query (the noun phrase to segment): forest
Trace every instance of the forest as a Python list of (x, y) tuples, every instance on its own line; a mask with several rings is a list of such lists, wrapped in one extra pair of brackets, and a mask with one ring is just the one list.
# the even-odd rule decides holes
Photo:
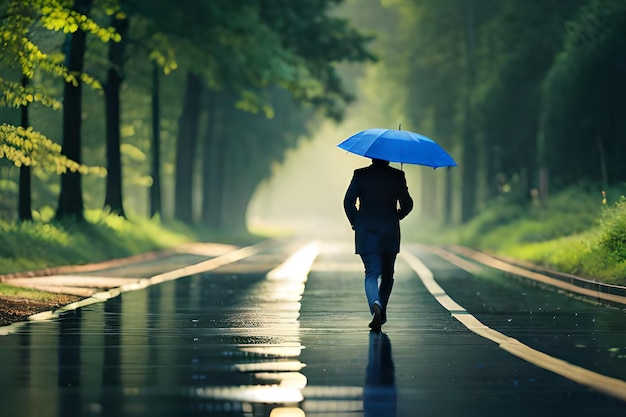
[(246, 230), (246, 210), (256, 189), (284, 159), (287, 152), (311, 136), (324, 119), (340, 124), (352, 106), (376, 108), (376, 119), (416, 127), (450, 151), (460, 166), (439, 172), (419, 174), (419, 215), (440, 224), (465, 225), (493, 203), (504, 200), (521, 208), (544, 204), (550, 196), (573, 186), (619, 196), (626, 180), (626, 117), (626, 2), (619, 0), (258, 0), (187, 0), (179, 2), (160, 0), (1, 0), (0, 5), (2, 48), (0, 59), (0, 219), (9, 222), (84, 218), (85, 209), (102, 209), (120, 216), (158, 217), (219, 230)]

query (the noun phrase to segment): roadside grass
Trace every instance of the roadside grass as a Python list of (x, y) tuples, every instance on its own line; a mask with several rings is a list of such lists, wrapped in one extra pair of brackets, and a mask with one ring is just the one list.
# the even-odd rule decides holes
[(177, 223), (163, 224), (157, 219), (153, 220), (136, 217), (124, 218), (98, 210), (85, 212), (86, 221), (54, 221), (48, 215), (39, 213), (33, 222), (11, 223), (0, 221), (0, 274), (37, 270), (50, 267), (97, 262), (175, 246), (187, 242), (201, 240), (208, 236), (200, 236), (202, 233)]
[[(431, 243), (460, 244), (480, 250), (523, 260), (552, 269), (615, 285), (626, 285), (626, 198), (621, 197), (611, 204), (604, 204), (598, 193), (590, 191), (589, 187), (579, 186), (570, 188), (552, 196), (545, 204), (530, 203), (525, 207), (513, 204), (505, 199), (493, 203), (467, 224), (456, 229), (448, 228), (439, 233), (429, 232), (437, 239), (430, 239)], [(613, 190), (612, 195), (619, 195)]]
[[(271, 237), (244, 233), (234, 234), (224, 234), (200, 227), (192, 227), (176, 222), (162, 222), (159, 218), (151, 219), (133, 216), (125, 218), (100, 210), (93, 210), (85, 212), (85, 221), (54, 221), (52, 209), (45, 209), (36, 213), (32, 222), (17, 223), (0, 220), (0, 275), (68, 265), (77, 265), (114, 259), (151, 251), (173, 247), (189, 242), (201, 241), (243, 245), (250, 245)], [(45, 302), (57, 299), (58, 294), (12, 286), (0, 283), (0, 297), (33, 300)]]
[(26, 299), (34, 301), (42, 302), (46, 302), (56, 300), (59, 295), (54, 293), (20, 287), (18, 287), (0, 283), (0, 295), (5, 298), (20, 299)]

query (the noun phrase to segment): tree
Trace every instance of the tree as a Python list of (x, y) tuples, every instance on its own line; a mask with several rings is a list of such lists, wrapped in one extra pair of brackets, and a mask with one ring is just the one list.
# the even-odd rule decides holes
[[(247, 49), (253, 51), (242, 55), (259, 74), (252, 72), (236, 78), (226, 75), (237, 74), (237, 61), (227, 62), (228, 72), (220, 72), (227, 88), (213, 96), (212, 108), (219, 113), (210, 117), (211, 124), (204, 140), (203, 181), (208, 183), (203, 189), (203, 219), (216, 229), (245, 231), (245, 220), (248, 203), (258, 185), (271, 174), (271, 165), (283, 159), (286, 150), (296, 146), (300, 137), (306, 133), (305, 120), (317, 113), (338, 120), (342, 118), (346, 105), (352, 100), (352, 96), (343, 85), (336, 69), (337, 63), (372, 61), (374, 57), (365, 46), (371, 39), (352, 28), (347, 20), (332, 16), (329, 10), (338, 1), (325, 1), (291, 4), (287, 7), (279, 1), (262, 1), (257, 12), (262, 20), (258, 35), (246, 41), (253, 43)], [(265, 35), (271, 40), (278, 39), (280, 43), (266, 42), (255, 48), (264, 26), (272, 30)], [(284, 64), (289, 64), (294, 72), (285, 74)], [(285, 57), (283, 61), (272, 63), (272, 56)], [(266, 61), (273, 65), (266, 69), (262, 66)], [(255, 111), (266, 109), (264, 114)]]
[[(63, 133), (62, 150), (67, 157), (79, 163), (81, 162), (82, 89), (81, 79), (76, 78), (74, 82), (66, 82), (64, 86)], [(79, 220), (83, 220), (83, 200), (80, 174), (76, 172), (62, 173), (61, 180), (61, 186), (56, 216), (59, 219), (70, 217)], [(84, 62), (84, 57), (86, 45), (86, 32), (79, 27), (74, 33), (68, 35), (64, 46), (66, 59), (65, 65), (70, 73), (82, 73)], [(83, 15), (89, 14), (92, 6), (92, 0), (75, 0), (73, 10)]]
[[(275, 87), (266, 92), (272, 99), (275, 116), (271, 119), (260, 113), (253, 113), (235, 108), (234, 104), (238, 98), (233, 94), (215, 94), (211, 101), (215, 110), (211, 119), (213, 127), (203, 143), (203, 171), (202, 204), (204, 224), (216, 230), (226, 230), (240, 234), (246, 230), (246, 215), (249, 202), (259, 184), (272, 173), (272, 165), (283, 161), (286, 149), (295, 147), (301, 137), (307, 135), (306, 121), (310, 119), (313, 112), (300, 107), (286, 90)], [(245, 127), (240, 129), (232, 129), (233, 125)]]
[(123, 12), (116, 12), (111, 17), (111, 26), (120, 37), (120, 41), (110, 43), (108, 57), (110, 66), (107, 71), (107, 79), (103, 86), (105, 94), (106, 122), (106, 139), (107, 171), (106, 192), (104, 205), (113, 213), (125, 217), (122, 194), (122, 172), (120, 130), (120, 89), (124, 79), (124, 68), (126, 57), (127, 36), (129, 31), (129, 20)]
[[(103, 29), (87, 17), (92, 8), (93, 0), (74, 0), (72, 10), (65, 12), (65, 16), (73, 25), (68, 32), (64, 46), (65, 58), (65, 66), (69, 74), (64, 85), (63, 114), (63, 129), (62, 150), (64, 155), (81, 164), (82, 158), (81, 128), (82, 124), (82, 83), (92, 78), (83, 72), (87, 36), (88, 32), (96, 33), (103, 41), (120, 41), (121, 37), (113, 28)], [(56, 219), (71, 218), (83, 220), (83, 197), (80, 172), (66, 172), (61, 175), (61, 186), (56, 214)], [(100, 87), (95, 81), (92, 85)]]
[[(460, 166), (430, 175), (422, 170), (420, 212), (423, 217), (449, 223), (452, 219), (453, 206), (455, 202), (469, 210), (474, 204), (471, 199), (474, 195), (476, 172), (469, 170), (476, 152), (470, 149), (476, 144), (472, 138), (475, 120), (472, 115), (473, 70), (474, 60), (476, 16), (476, 4), (469, 4), (464, 0), (457, 0), (444, 2), (432, 0), (413, 1), (407, 0), (390, 3), (398, 15), (397, 36), (389, 37), (385, 45), (383, 59), (386, 69), (397, 82), (400, 95), (397, 99), (402, 105), (404, 126), (431, 137), (454, 154)], [(457, 194), (465, 197), (465, 202), (453, 201), (452, 184), (454, 174), (459, 182), (466, 181), (465, 190), (457, 187)]]
[(160, 121), (160, 93), (159, 78), (160, 68), (156, 61), (152, 61), (152, 95), (151, 99), (152, 107), (152, 146), (151, 173), (152, 183), (150, 189), (150, 218), (162, 213), (161, 180), (161, 156)]
[(626, 178), (626, 169), (622, 160), (626, 150), (623, 138), (626, 133), (626, 124), (622, 116), (626, 110), (626, 82), (623, 75), (626, 68), (626, 3), (613, 0), (592, 0), (582, 6), (576, 16), (567, 24), (562, 47), (547, 75), (542, 90), (542, 109), (539, 144), (541, 165), (550, 172), (550, 183), (557, 190), (577, 182), (582, 178), (587, 178), (603, 186), (623, 182)]
[[(31, 192), (31, 169), (29, 165), (22, 165), (20, 168), (19, 193), (18, 204), (18, 215), (20, 221), (32, 221)], [(28, 104), (23, 104), (21, 107), (21, 127), (27, 130), (29, 126), (28, 111)], [(26, 88), (29, 79), (25, 76), (22, 76), (22, 86)]]
[[(7, 158), (20, 168), (20, 181), (18, 210), (20, 219), (27, 220), (31, 218), (31, 198), (30, 194), (31, 174), (30, 167), (60, 173), (69, 171), (102, 172), (98, 169), (92, 170), (79, 164), (61, 153), (61, 148), (45, 136), (33, 130), (29, 125), (27, 105), (35, 101), (58, 110), (62, 104), (50, 95), (37, 83), (31, 82), (36, 73), (46, 73), (72, 81), (77, 75), (69, 73), (67, 69), (57, 61), (56, 55), (44, 53), (30, 38), (32, 33), (39, 27), (47, 30), (71, 32), (79, 23), (92, 32), (98, 33), (102, 30), (90, 20), (66, 9), (57, 0), (42, 0), (38, 2), (25, 2), (12, 0), (4, 4), (0, 29), (3, 39), (3, 52), (0, 61), (5, 67), (16, 70), (21, 76), (21, 82), (13, 82), (0, 76), (0, 85), (3, 91), (0, 101), (0, 106), (21, 107), (21, 128), (4, 123), (0, 128), (0, 158)], [(84, 74), (83, 79), (89, 83), (95, 83), (92, 79)]]
[[(152, 141), (149, 147), (152, 161), (150, 171), (151, 178), (150, 191), (150, 209), (151, 217), (161, 212), (160, 133), (160, 73), (169, 74), (177, 66), (169, 39), (162, 31), (171, 15), (163, 13), (160, 7), (153, 7), (155, 3), (150, 4), (138, 2), (121, 2), (114, 0), (109, 0), (106, 14), (110, 15), (111, 26), (121, 38), (119, 42), (109, 44), (108, 63), (106, 73), (107, 80), (104, 85), (107, 114), (107, 158), (110, 174), (107, 178), (105, 205), (113, 212), (124, 215), (123, 200), (122, 149), (138, 149), (130, 144), (121, 145), (120, 131), (122, 123), (121, 104), (121, 85), (126, 82), (126, 74), (135, 72), (152, 81), (132, 86), (135, 94), (141, 96), (143, 91), (151, 93)], [(133, 116), (128, 110), (125, 114), (128, 124)], [(131, 22), (135, 30), (130, 30)]]
[(581, 2), (573, 1), (565, 3), (558, 0), (531, 0), (520, 2), (511, 2), (501, 5), (494, 17), (481, 29), (477, 86), (481, 93), (475, 102), (478, 115), (477, 128), (481, 135), (484, 146), (485, 182), (487, 186), (487, 198), (494, 198), (505, 193), (523, 202), (530, 199), (532, 189), (539, 188), (537, 139), (541, 105), (541, 85), (562, 43), (562, 28), (565, 22), (574, 15)]
[[(270, 87), (279, 86), (291, 93), (299, 103), (309, 103), (331, 117), (340, 118), (345, 105), (352, 97), (344, 90), (334, 67), (337, 62), (371, 59), (364, 46), (368, 39), (349, 27), (347, 21), (327, 16), (328, 8), (337, 1), (322, 1), (304, 5), (295, 3), (287, 5), (275, 0), (258, 3), (223, 1), (178, 5), (167, 13), (168, 19), (161, 28), (168, 36), (180, 39), (187, 52), (182, 61), (188, 73), (179, 125), (175, 182), (176, 218), (188, 222), (193, 221), (193, 200), (195, 161), (200, 114), (196, 108), (202, 85), (213, 93), (237, 96), (235, 107), (240, 110), (263, 113), (269, 117), (275, 115), (268, 91)], [(165, 3), (156, 3), (155, 7), (166, 7)], [(214, 136), (214, 140), (225, 143), (223, 139)], [(238, 152), (249, 153), (244, 147)], [(198, 47), (210, 44), (210, 48)], [(178, 25), (183, 19), (186, 24)], [(242, 127), (237, 126), (239, 135)], [(259, 161), (266, 164), (270, 161)]]
[(193, 180), (199, 129), (200, 113), (200, 100), (202, 96), (203, 84), (199, 77), (191, 72), (187, 72), (183, 105), (183, 110), (179, 120), (178, 131), (178, 139), (176, 143), (176, 153), (175, 218), (189, 224), (193, 223)]

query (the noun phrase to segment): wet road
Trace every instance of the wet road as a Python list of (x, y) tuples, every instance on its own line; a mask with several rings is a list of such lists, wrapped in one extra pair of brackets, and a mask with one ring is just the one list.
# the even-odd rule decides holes
[[(150, 286), (68, 312), (50, 320), (27, 323), (0, 337), (0, 403), (3, 417), (92, 416), (484, 416), (626, 416), (626, 391), (620, 383), (626, 380), (626, 312), (539, 288), (486, 268), (472, 275), (417, 247), (406, 244), (396, 269), (396, 280), (383, 335), (369, 334), (360, 260), (353, 254), (350, 242), (287, 242), (268, 245), (240, 260), (209, 271)], [(556, 361), (556, 371), (547, 369)], [(427, 281), (430, 270), (435, 281)]]

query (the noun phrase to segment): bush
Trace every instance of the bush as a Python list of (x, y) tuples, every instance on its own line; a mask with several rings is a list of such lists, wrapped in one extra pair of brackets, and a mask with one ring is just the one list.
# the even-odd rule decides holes
[(599, 247), (604, 251), (606, 255), (613, 263), (618, 264), (626, 261), (626, 198), (621, 197), (619, 201), (611, 208), (604, 211), (600, 219), (600, 232)]
[(481, 212), (464, 227), (461, 233), (461, 243), (470, 246), (482, 249), (501, 250), (520, 244), (542, 242), (577, 234), (589, 229), (594, 223), (601, 210), (601, 202), (596, 195), (592, 195), (583, 185), (573, 187), (554, 195), (544, 205), (534, 204), (529, 201), (525, 205), (515, 204), (505, 199), (497, 200)]
[(476, 247), (491, 246), (490, 240), (494, 231), (501, 231), (518, 220), (524, 217), (525, 211), (524, 207), (513, 204), (505, 200), (498, 200), (483, 210), (466, 225), (463, 228), (460, 234), (460, 242), (465, 245)]
[[(626, 198), (621, 197), (612, 205), (608, 205), (602, 200), (603, 195), (592, 187), (580, 185), (570, 188), (552, 196), (546, 204), (521, 206), (505, 200), (496, 201), (458, 231), (459, 243), (481, 250), (485, 250), (520, 259), (560, 271), (618, 285), (626, 285)], [(606, 193), (610, 200), (618, 193), (614, 188)]]

